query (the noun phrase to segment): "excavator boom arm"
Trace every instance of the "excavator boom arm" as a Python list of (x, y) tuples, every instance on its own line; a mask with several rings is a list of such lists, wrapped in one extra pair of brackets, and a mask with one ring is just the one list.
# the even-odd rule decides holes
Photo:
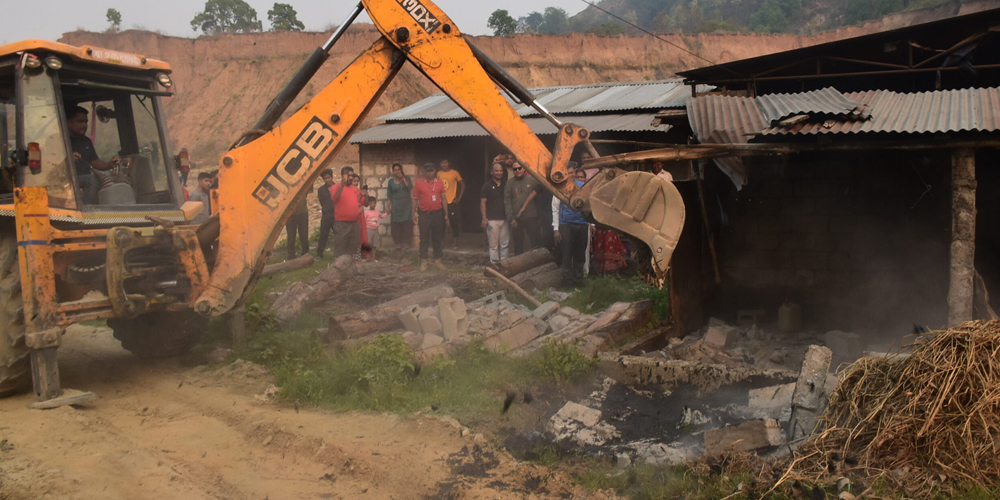
[(217, 209), (220, 225), (215, 265), (205, 291), (195, 302), (195, 309), (202, 314), (222, 314), (239, 303), (250, 292), (288, 216), (305, 196), (323, 168), (336, 155), (406, 60), (411, 62), (512, 153), (531, 175), (553, 194), (576, 209), (593, 215), (597, 222), (626, 231), (650, 245), (659, 268), (664, 271), (683, 225), (684, 209), (678, 191), (668, 182), (645, 173), (610, 170), (595, 177), (580, 190), (569, 178), (566, 167), (577, 145), (588, 141), (589, 131), (570, 123), (563, 124), (536, 106), (560, 127), (551, 153), (499, 91), (495, 81), (528, 98), (527, 91), (467, 41), (448, 16), (429, 0), (362, 0), (365, 10), (384, 36), (352, 63), (339, 76), (283, 123), (248, 143), (228, 152), (221, 160)]

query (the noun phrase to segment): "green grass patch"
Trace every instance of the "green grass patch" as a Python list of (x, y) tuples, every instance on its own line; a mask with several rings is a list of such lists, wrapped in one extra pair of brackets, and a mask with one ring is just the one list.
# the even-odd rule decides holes
[[(742, 482), (744, 489), (749, 489), (754, 482), (752, 474), (720, 475), (706, 476), (697, 474), (685, 467), (657, 467), (640, 464), (618, 471), (608, 463), (595, 460), (576, 473), (576, 480), (588, 490), (611, 489), (625, 497), (640, 500), (678, 499), (693, 500), (716, 500), (735, 493)], [(765, 490), (757, 492), (748, 491), (743, 495), (738, 495), (733, 498), (759, 498)]]
[(602, 311), (615, 302), (634, 302), (642, 300), (654, 300), (653, 311), (654, 320), (663, 320), (669, 318), (669, 294), (667, 290), (653, 287), (638, 277), (618, 278), (611, 276), (591, 276), (586, 279), (584, 286), (576, 289), (570, 298), (564, 301), (562, 305), (574, 308), (586, 314), (590, 314)]

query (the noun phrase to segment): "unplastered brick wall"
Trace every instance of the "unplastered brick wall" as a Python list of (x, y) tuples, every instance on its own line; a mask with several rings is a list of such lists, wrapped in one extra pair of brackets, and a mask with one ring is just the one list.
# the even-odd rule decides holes
[(778, 305), (787, 300), (803, 306), (805, 322), (820, 326), (881, 330), (900, 328), (917, 323), (939, 326), (945, 321), (949, 260), (950, 222), (950, 158), (947, 154), (866, 152), (854, 154), (804, 154), (791, 158), (762, 157), (746, 159), (749, 182), (739, 193), (721, 185), (713, 216), (719, 229), (719, 256), (723, 279), (710, 307), (718, 314), (735, 314), (735, 309), (764, 308), (774, 321)]
[[(369, 186), (369, 196), (375, 196), (378, 201), (377, 208), (385, 213), (385, 203), (388, 198), (388, 182), (392, 175), (391, 165), (395, 163), (402, 164), (405, 174), (415, 181), (418, 172), (416, 162), (416, 151), (409, 143), (402, 142), (398, 143), (390, 143), (384, 144), (361, 144), (360, 151), (361, 162), (359, 174), (362, 178), (362, 183)], [(389, 233), (390, 216), (383, 219), (379, 232), (384, 235)]]

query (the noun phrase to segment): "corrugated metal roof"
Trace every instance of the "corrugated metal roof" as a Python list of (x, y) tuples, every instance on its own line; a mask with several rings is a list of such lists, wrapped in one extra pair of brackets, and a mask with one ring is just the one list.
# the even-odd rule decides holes
[(914, 93), (907, 94), (881, 90), (846, 94), (848, 99), (862, 103), (869, 107), (871, 119), (865, 121), (831, 119), (801, 122), (790, 127), (773, 127), (762, 131), (763, 135), (785, 135), (875, 133), (911, 133), (992, 132), (1000, 130), (1000, 88), (967, 89)]
[[(454, 137), (484, 137), (490, 135), (477, 122), (467, 119), (461, 120), (406, 122), (393, 122), (375, 126), (352, 136), (349, 143), (379, 143), (402, 140), (415, 140)], [(607, 131), (634, 131), (641, 132), (652, 131), (665, 132), (670, 128), (665, 126), (655, 127), (651, 125), (656, 113), (635, 114), (586, 115), (567, 117), (566, 121), (585, 127), (592, 133)], [(542, 117), (525, 118), (531, 130), (540, 135), (551, 135), (556, 133), (558, 129)]]
[[(669, 108), (683, 108), (691, 90), (679, 80), (666, 80), (646, 82), (616, 83), (536, 88), (530, 90), (537, 100), (555, 115), (642, 110), (659, 110)], [(421, 120), (444, 120), (467, 119), (468, 115), (445, 94), (435, 94), (405, 108), (378, 118), (386, 123)], [(537, 111), (527, 105), (515, 103), (507, 95), (507, 99), (521, 116), (538, 116)], [(699, 92), (707, 92), (713, 88), (708, 86), (699, 86)]]
[(766, 121), (774, 125), (779, 121), (797, 115), (845, 115), (859, 119), (866, 119), (868, 115), (868, 108), (863, 104), (847, 98), (839, 91), (831, 87), (802, 93), (786, 94), (770, 94), (759, 96), (756, 101), (762, 112)]
[[(705, 96), (696, 98), (689, 98), (687, 104), (687, 114), (691, 127), (699, 141), (704, 144), (719, 143), (747, 143), (749, 139), (767, 126), (764, 116), (754, 98), (746, 97), (714, 96)], [(731, 179), (738, 189), (747, 183), (745, 168), (739, 158), (720, 158), (713, 161)]]

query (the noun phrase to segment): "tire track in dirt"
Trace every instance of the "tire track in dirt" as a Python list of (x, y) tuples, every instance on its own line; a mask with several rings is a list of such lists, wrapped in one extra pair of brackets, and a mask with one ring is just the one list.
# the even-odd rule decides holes
[(92, 499), (266, 499), (445, 498), (452, 499), (521, 498), (586, 498), (585, 494), (559, 473), (529, 464), (521, 464), (502, 451), (460, 435), (459, 429), (437, 418), (360, 413), (336, 414), (315, 410), (285, 408), (253, 397), (271, 384), (267, 372), (252, 364), (239, 363), (218, 369), (181, 367), (176, 361), (146, 362), (125, 353), (106, 329), (74, 328), (65, 338), (60, 354), (63, 383), (68, 387), (98, 392), (100, 398), (91, 406), (78, 409), (67, 407), (43, 412), (28, 410), (31, 394), (0, 400), (0, 437), (7, 438), (14, 448), (0, 453), (0, 499), (16, 500), (41, 498)]

